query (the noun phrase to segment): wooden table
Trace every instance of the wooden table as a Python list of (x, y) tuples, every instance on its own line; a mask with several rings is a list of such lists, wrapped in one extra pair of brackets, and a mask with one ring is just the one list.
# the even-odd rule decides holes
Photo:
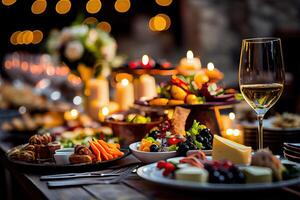
[[(204, 200), (209, 199), (245, 199), (243, 198), (264, 199), (299, 199), (300, 197), (295, 194), (282, 189), (256, 192), (221, 192), (223, 193), (217, 192), (192, 192), (187, 190), (175, 189), (166, 187), (148, 182), (141, 179), (134, 173), (119, 184), (103, 185), (95, 185), (75, 187), (49, 189), (44, 181), (40, 181), (40, 175), (34, 174), (23, 173), (13, 168), (9, 163), (5, 156), (5, 152), (10, 148), (16, 145), (16, 143), (23, 143), (22, 139), (17, 139), (17, 137), (8, 137), (8, 134), (2, 133), (0, 131), (0, 164), (5, 172), (0, 175), (1, 181), (5, 181), (5, 184), (1, 183), (0, 192), (0, 199), (70, 199), (74, 200), (78, 199), (82, 200), (87, 199), (94, 199), (113, 200), (120, 199), (124, 200), (128, 199), (133, 200), (156, 199), (186, 200), (195, 199), (200, 199)], [(4, 185), (6, 189), (6, 193), (4, 190)], [(300, 189), (296, 187), (295, 189)]]

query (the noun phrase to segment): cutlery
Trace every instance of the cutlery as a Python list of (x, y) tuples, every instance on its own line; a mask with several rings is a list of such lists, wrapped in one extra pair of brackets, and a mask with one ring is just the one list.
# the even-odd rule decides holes
[(114, 170), (111, 172), (106, 173), (102, 171), (91, 172), (77, 173), (67, 173), (63, 174), (45, 175), (40, 177), (40, 180), (44, 181), (46, 180), (50, 180), (67, 179), (79, 178), (96, 177), (103, 177), (118, 176), (129, 167), (125, 167), (127, 168), (122, 168)]
[(119, 183), (129, 175), (130, 175), (130, 173), (138, 167), (138, 165), (134, 165), (134, 166), (129, 167), (125, 170), (118, 176), (114, 178), (110, 177), (108, 180), (107, 178), (103, 179), (83, 180), (72, 180), (54, 181), (48, 181), (47, 183), (48, 187), (52, 187), (50, 188), (57, 187), (64, 187), (79, 186), (83, 185), (102, 184), (115, 184)]

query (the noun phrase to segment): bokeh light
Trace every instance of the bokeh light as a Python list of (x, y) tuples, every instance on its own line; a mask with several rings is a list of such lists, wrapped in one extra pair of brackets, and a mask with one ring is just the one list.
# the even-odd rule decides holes
[(81, 23), (86, 24), (97, 24), (98, 22), (98, 20), (94, 17), (86, 17), (88, 18), (84, 19), (85, 20)]
[(158, 5), (163, 6), (169, 6), (172, 2), (172, 0), (155, 0)]
[(2, 0), (2, 4), (6, 6), (11, 6), (12, 5), (17, 1), (15, 0)]
[(149, 20), (149, 27), (151, 31), (164, 31), (168, 29), (169, 29), (169, 28), (171, 24), (171, 19), (165, 14), (159, 14), (153, 17)]
[(33, 38), (32, 42), (33, 44), (37, 44), (41, 42), (43, 38), (43, 34), (42, 31), (38, 30), (34, 30), (33, 33)]
[(47, 1), (45, 0), (35, 0), (32, 5), (31, 8), (32, 13), (35, 14), (42, 14), (46, 9), (47, 5)]
[(130, 8), (131, 5), (130, 0), (116, 0), (115, 4), (114, 6), (117, 12), (123, 13), (127, 12)]
[(17, 39), (18, 34), (22, 31), (17, 31), (15, 32), (11, 35), (10, 40), (11, 44), (16, 45), (18, 44)]
[(57, 13), (62, 15), (68, 13), (70, 11), (71, 7), (71, 1), (69, 0), (59, 0), (56, 5), (56, 9), (55, 7)]
[(104, 21), (101, 22), (97, 24), (97, 28), (98, 28), (108, 33), (111, 32), (111, 26), (108, 22)]
[(29, 30), (25, 30), (23, 31), (15, 31), (15, 32), (11, 34), (10, 39), (11, 44), (15, 45), (19, 45), (23, 44), (27, 45), (32, 44), (37, 44), (41, 42), (43, 38), (43, 34), (42, 31), (38, 30), (31, 31)]
[(89, 0), (86, 5), (86, 9), (88, 13), (93, 14), (94, 14), (100, 11), (100, 10), (102, 6), (101, 1), (99, 0)]

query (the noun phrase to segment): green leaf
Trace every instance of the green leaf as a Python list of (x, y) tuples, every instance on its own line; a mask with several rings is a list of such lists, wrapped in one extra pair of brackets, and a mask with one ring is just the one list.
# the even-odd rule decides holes
[(202, 149), (203, 147), (202, 143), (201, 143), (196, 140), (194, 140), (194, 142), (198, 149)]

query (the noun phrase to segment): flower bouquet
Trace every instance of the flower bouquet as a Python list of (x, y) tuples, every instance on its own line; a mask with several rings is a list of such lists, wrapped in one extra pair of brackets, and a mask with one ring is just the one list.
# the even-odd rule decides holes
[(116, 56), (116, 52), (117, 46), (116, 41), (107, 33), (98, 28), (86, 25), (74, 25), (72, 26), (63, 28), (61, 31), (55, 30), (51, 32), (47, 41), (47, 48), (50, 53), (65, 63), (71, 70), (73, 72), (81, 77), (84, 81), (88, 80), (93, 77), (102, 76), (107, 77), (110, 73), (111, 68), (116, 67), (121, 64), (121, 60)]

